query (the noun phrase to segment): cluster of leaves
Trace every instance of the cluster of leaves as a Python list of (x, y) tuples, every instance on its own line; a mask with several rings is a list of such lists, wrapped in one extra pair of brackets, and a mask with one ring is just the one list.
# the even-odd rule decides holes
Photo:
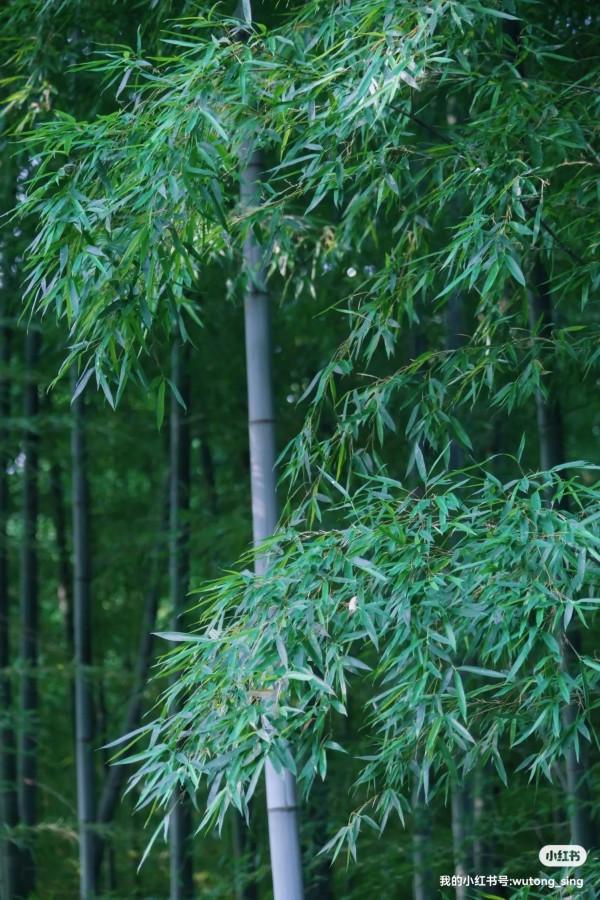
[[(164, 37), (165, 54), (147, 58), (142, 48), (118, 47), (80, 68), (103, 73), (123, 104), (116, 112), (85, 124), (59, 114), (29, 136), (40, 163), (21, 211), (41, 223), (29, 256), (31, 301), (41, 312), (51, 307), (69, 322), (75, 341), (64, 370), (81, 354), (93, 362), (97, 380), (113, 403), (113, 379), (118, 400), (131, 371), (144, 378), (140, 354), (151, 349), (153, 336), (176, 328), (186, 337), (185, 314), (197, 316), (210, 265), (235, 261), (248, 227), (258, 228), (271, 271), (275, 276), (310, 235), (316, 248), (326, 247), (337, 270), (362, 252), (370, 254), (369, 274), (347, 299), (350, 334), (340, 356), (367, 364), (380, 345), (393, 354), (403, 322), (417, 326), (428, 308), (442, 308), (458, 290), (473, 327), (451, 361), (456, 392), (432, 388), (448, 383), (445, 358), (427, 355), (427, 394), (414, 401), (422, 439), (436, 446), (453, 431), (452, 393), (472, 397), (486, 384), (496, 408), (526, 402), (540, 386), (539, 369), (521, 336), (529, 330), (526, 289), (552, 291), (557, 308), (575, 302), (584, 307), (597, 289), (597, 204), (594, 144), (598, 127), (596, 71), (572, 79), (574, 60), (563, 54), (531, 12), (521, 21), (522, 4), (442, 3), (362, 2), (347, 4), (307, 3), (270, 27), (240, 23), (215, 11), (177, 22)], [(260, 145), (269, 164), (261, 207), (240, 218), (237, 202), (239, 162), (251, 145)], [(389, 378), (358, 404), (367, 423), (380, 433), (390, 399)], [(588, 368), (598, 362), (597, 335), (592, 313), (580, 323), (579, 346), (573, 351), (563, 329), (560, 347), (580, 354), (585, 346)], [(517, 373), (498, 386), (503, 364)], [(542, 275), (532, 274), (535, 260), (548, 260)], [(548, 78), (558, 66), (564, 70), (564, 84)], [(403, 389), (412, 386), (398, 376), (390, 382)], [(452, 435), (465, 444), (459, 425)]]
[[(294, 772), (306, 793), (317, 775), (325, 777), (329, 753), (345, 749), (335, 740), (335, 719), (347, 714), (348, 698), (360, 683), (365, 706), (359, 712), (371, 751), (363, 761), (357, 783), (364, 794), (362, 805), (332, 842), (338, 850), (345, 842), (354, 853), (361, 821), (382, 829), (394, 811), (402, 818), (410, 808), (410, 785), (414, 770), (428, 798), (464, 777), (477, 763), (491, 760), (505, 782), (507, 753), (532, 738), (536, 745), (519, 763), (533, 777), (552, 778), (553, 767), (571, 745), (593, 739), (582, 710), (566, 728), (561, 717), (568, 703), (581, 700), (581, 710), (596, 708), (600, 661), (581, 654), (573, 671), (565, 672), (560, 640), (568, 640), (572, 616), (586, 626), (598, 608), (600, 526), (597, 489), (583, 489), (557, 472), (520, 478), (508, 484), (466, 471), (459, 476), (437, 476), (412, 493), (390, 477), (371, 477), (335, 510), (339, 526), (315, 533), (289, 527), (267, 543), (270, 566), (264, 578), (247, 571), (232, 573), (203, 589), (198, 633), (162, 635), (179, 645), (162, 660), (161, 675), (178, 677), (165, 692), (161, 717), (122, 741), (143, 740), (148, 746), (127, 760), (140, 765), (131, 785), (141, 785), (140, 806), (154, 804), (167, 809), (174, 785), (184, 785), (195, 800), (203, 779), (209, 788), (203, 825), (221, 823), (231, 804), (245, 814), (267, 758)], [(565, 513), (559, 506), (566, 496), (577, 504), (577, 514)], [(542, 498), (550, 488), (554, 506), (545, 509)]]
[[(475, 342), (466, 347), (425, 351), (397, 370), (380, 377), (358, 371), (358, 362), (344, 356), (345, 344), (330, 364), (315, 376), (304, 396), (314, 393), (303, 429), (290, 443), (282, 457), (285, 462), (285, 474), (291, 484), (303, 475), (312, 485), (313, 491), (327, 489), (325, 470), (335, 472), (338, 479), (350, 459), (359, 472), (372, 472), (380, 462), (380, 452), (387, 434), (397, 432), (403, 424), (407, 444), (411, 449), (408, 459), (407, 474), (417, 465), (422, 472), (425, 466), (422, 447), (429, 447), (439, 452), (448, 466), (452, 442), (469, 451), (474, 449), (472, 438), (460, 419), (471, 417), (477, 406), (510, 414), (515, 407), (525, 407), (539, 394), (546, 395), (544, 363), (539, 358), (539, 351), (551, 350), (553, 366), (564, 370), (575, 362), (580, 378), (585, 379), (600, 359), (598, 324), (590, 323), (589, 327), (568, 326), (552, 335), (535, 338), (525, 329), (511, 328), (510, 340), (494, 345), (487, 345), (483, 354)], [(331, 435), (316, 441), (327, 400), (335, 416), (336, 426)], [(319, 507), (314, 504), (315, 516), (320, 519)]]

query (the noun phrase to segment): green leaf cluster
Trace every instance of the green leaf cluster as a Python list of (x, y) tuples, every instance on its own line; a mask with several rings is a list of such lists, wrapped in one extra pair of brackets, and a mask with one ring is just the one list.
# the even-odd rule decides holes
[[(167, 811), (173, 787), (183, 785), (196, 801), (202, 781), (208, 788), (203, 825), (221, 824), (230, 805), (246, 815), (266, 759), (295, 773), (302, 790), (308, 794), (316, 777), (325, 777), (330, 754), (347, 749), (337, 740), (336, 721), (346, 716), (353, 693), (361, 697), (359, 714), (371, 752), (360, 761), (357, 783), (365, 800), (332, 844), (338, 850), (347, 841), (353, 853), (361, 819), (383, 830), (391, 813), (409, 813), (411, 774), (417, 762), (420, 781), (428, 800), (489, 760), (505, 783), (514, 767), (552, 781), (554, 767), (570, 747), (593, 740), (583, 710), (566, 729), (561, 715), (573, 700), (588, 712), (596, 708), (600, 660), (578, 655), (576, 670), (565, 672), (560, 643), (568, 640), (572, 617), (588, 628), (600, 604), (600, 540), (597, 487), (585, 489), (558, 473), (524, 476), (503, 486), (491, 476), (467, 472), (430, 479), (422, 493), (382, 476), (365, 478), (362, 487), (336, 509), (340, 526), (311, 533), (288, 527), (268, 542), (269, 570), (261, 579), (247, 570), (231, 573), (202, 589), (198, 627), (195, 633), (162, 635), (178, 645), (162, 659), (159, 675), (177, 679), (166, 689), (160, 717), (123, 741), (142, 741), (142, 751), (124, 760), (139, 765), (130, 785), (140, 787), (139, 806), (156, 805)], [(558, 504), (566, 497), (577, 503), (577, 514), (565, 513)], [(515, 767), (513, 750), (522, 745), (528, 749)], [(550, 489), (553, 507), (544, 509), (540, 497)]]

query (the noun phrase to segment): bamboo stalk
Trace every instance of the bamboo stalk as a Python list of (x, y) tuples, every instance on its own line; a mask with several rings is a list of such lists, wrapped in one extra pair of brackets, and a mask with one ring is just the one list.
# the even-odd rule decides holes
[(0, 707), (3, 711), (3, 718), (0, 730), (0, 827), (7, 832), (0, 845), (0, 896), (14, 897), (18, 879), (18, 848), (11, 838), (11, 831), (15, 829), (19, 822), (18, 808), (16, 752), (14, 727), (12, 721), (12, 684), (8, 670), (10, 663), (10, 635), (9, 631), (10, 611), (8, 537), (7, 528), (10, 509), (10, 496), (7, 472), (8, 458), (8, 420), (10, 413), (10, 384), (8, 372), (11, 336), (9, 325), (3, 322), (0, 326), (0, 632)]
[[(40, 347), (40, 334), (32, 329), (26, 335), (25, 344), (26, 383), (24, 389), (24, 405), (25, 429), (23, 444), (23, 488), (22, 501), (23, 535), (21, 551), (20, 612), (20, 640), (19, 655), (22, 668), (20, 682), (20, 711), (23, 718), (18, 737), (19, 781), (19, 812), (21, 824), (32, 830), (36, 823), (37, 787), (37, 749), (36, 720), (38, 709), (37, 665), (38, 655), (38, 564), (36, 543), (37, 539), (38, 503), (38, 436), (37, 432), (38, 392), (36, 373)], [(19, 890), (25, 897), (34, 890), (36, 877), (35, 862), (31, 846), (26, 844), (20, 852), (19, 871)]]
[[(71, 434), (73, 542), (74, 559), (73, 574), (73, 626), (75, 658), (74, 674), (76, 763), (80, 874), (80, 898), (84, 900), (96, 896), (97, 890), (96, 876), (95, 797), (94, 746), (95, 729), (94, 724), (93, 694), (89, 673), (92, 662), (91, 581), (89, 526), (90, 515), (86, 444), (84, 429), (84, 402), (81, 394), (73, 399), (73, 421)], [(77, 381), (76, 372), (73, 372), (72, 387), (74, 391)]]
[[(251, 479), (253, 540), (256, 547), (274, 532), (278, 519), (276, 485), (275, 423), (271, 365), (272, 351), (269, 304), (261, 249), (250, 226), (244, 244), (244, 258), (247, 274), (247, 284), (244, 302), (246, 359)], [(267, 809), (272, 877), (275, 900), (300, 900), (303, 896), (302, 868), (298, 827), (295, 779), (291, 772), (284, 770), (279, 774), (268, 760), (266, 766)], [(241, 173), (241, 209), (248, 210), (259, 205), (262, 166), (259, 153), (245, 147), (246, 162)], [(256, 575), (263, 575), (267, 567), (267, 559), (261, 554), (255, 561)]]
[[(169, 566), (172, 621), (173, 631), (181, 628), (181, 617), (185, 610), (185, 601), (189, 588), (189, 516), (190, 488), (190, 447), (188, 423), (176, 397), (172, 394), (170, 420), (170, 503)], [(183, 792), (174, 795), (169, 819), (170, 859), (170, 900), (186, 900), (194, 896), (192, 844), (193, 829), (189, 799)], [(175, 338), (172, 346), (171, 369), (172, 382), (189, 407), (189, 381), (187, 369), (188, 347)]]

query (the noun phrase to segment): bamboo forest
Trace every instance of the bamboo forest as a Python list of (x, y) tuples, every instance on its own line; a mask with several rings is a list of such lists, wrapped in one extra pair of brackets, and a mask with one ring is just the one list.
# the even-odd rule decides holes
[(0, 13), (0, 900), (492, 900), (600, 897), (600, 7), (583, 0), (1, 0)]

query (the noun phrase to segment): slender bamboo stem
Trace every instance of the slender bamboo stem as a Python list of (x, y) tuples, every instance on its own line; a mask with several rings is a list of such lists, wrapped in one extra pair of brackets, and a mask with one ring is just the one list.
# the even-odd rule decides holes
[[(71, 436), (73, 491), (72, 503), (74, 564), (73, 569), (73, 617), (75, 664), (74, 684), (75, 692), (75, 725), (78, 827), (79, 832), (80, 886), (81, 900), (95, 897), (97, 892), (96, 869), (95, 805), (94, 740), (95, 735), (93, 697), (89, 671), (92, 663), (91, 572), (89, 530), (89, 486), (88, 482), (86, 444), (84, 429), (84, 397), (80, 395), (73, 400), (73, 422)], [(72, 388), (76, 387), (76, 374), (73, 372)]]
[[(244, 258), (247, 274), (247, 284), (244, 306), (252, 508), (253, 538), (255, 547), (273, 533), (277, 524), (275, 424), (271, 364), (272, 351), (269, 304), (261, 249), (250, 227), (247, 232), (244, 247)], [(268, 760), (266, 766), (266, 785), (271, 867), (275, 900), (300, 900), (303, 896), (302, 868), (298, 828), (295, 780), (291, 772), (284, 770), (279, 774)], [(241, 176), (241, 205), (246, 210), (259, 206), (262, 166), (259, 154), (248, 146), (244, 152), (246, 160)], [(255, 568), (257, 575), (263, 575), (267, 567), (267, 559), (263, 555), (256, 557)]]
[[(20, 614), (20, 660), (22, 668), (20, 683), (20, 710), (23, 718), (18, 741), (19, 769), (19, 810), (21, 823), (29, 829), (28, 840), (32, 838), (32, 830), (36, 823), (37, 779), (37, 747), (36, 724), (38, 708), (37, 668), (38, 652), (38, 570), (37, 547), (38, 495), (38, 437), (37, 428), (38, 400), (37, 369), (40, 347), (40, 334), (32, 329), (26, 334), (25, 342), (26, 383), (24, 389), (24, 406), (25, 428), (23, 443), (23, 489), (22, 500), (23, 534), (21, 553)], [(34, 890), (36, 877), (35, 862), (30, 843), (24, 846), (20, 854), (19, 869), (20, 892), (25, 897)]]
[(431, 841), (432, 827), (430, 810), (425, 801), (423, 787), (419, 785), (419, 776), (415, 772), (413, 781), (412, 796), (413, 824), (412, 843), (413, 883), (413, 900), (433, 900), (435, 895), (431, 857)]
[[(176, 398), (172, 395), (170, 419), (170, 516), (169, 559), (172, 623), (173, 630), (181, 629), (181, 617), (185, 611), (186, 599), (189, 588), (189, 515), (190, 491), (190, 442), (188, 421)], [(173, 797), (169, 820), (170, 850), (170, 900), (186, 900), (194, 896), (192, 841), (193, 831), (189, 799), (182, 793)], [(172, 381), (189, 409), (188, 345), (183, 345), (177, 336), (172, 346), (171, 369)]]
[(61, 466), (56, 462), (51, 466), (50, 477), (52, 496), (52, 511), (56, 536), (56, 544), (58, 559), (58, 592), (59, 608), (64, 624), (67, 653), (70, 662), (74, 656), (73, 613), (73, 576), (67, 536), (67, 527)]
[(10, 606), (8, 536), (7, 530), (10, 507), (10, 497), (7, 470), (9, 458), (8, 445), (8, 420), (10, 413), (10, 383), (8, 371), (10, 356), (11, 333), (8, 325), (2, 321), (0, 325), (0, 706), (3, 714), (0, 732), (0, 828), (6, 829), (6, 837), (2, 839), (0, 847), (0, 896), (11, 899), (15, 894), (18, 878), (18, 849), (11, 837), (11, 832), (18, 824), (17, 774), (15, 736), (12, 720), (12, 684), (8, 670), (10, 663)]

